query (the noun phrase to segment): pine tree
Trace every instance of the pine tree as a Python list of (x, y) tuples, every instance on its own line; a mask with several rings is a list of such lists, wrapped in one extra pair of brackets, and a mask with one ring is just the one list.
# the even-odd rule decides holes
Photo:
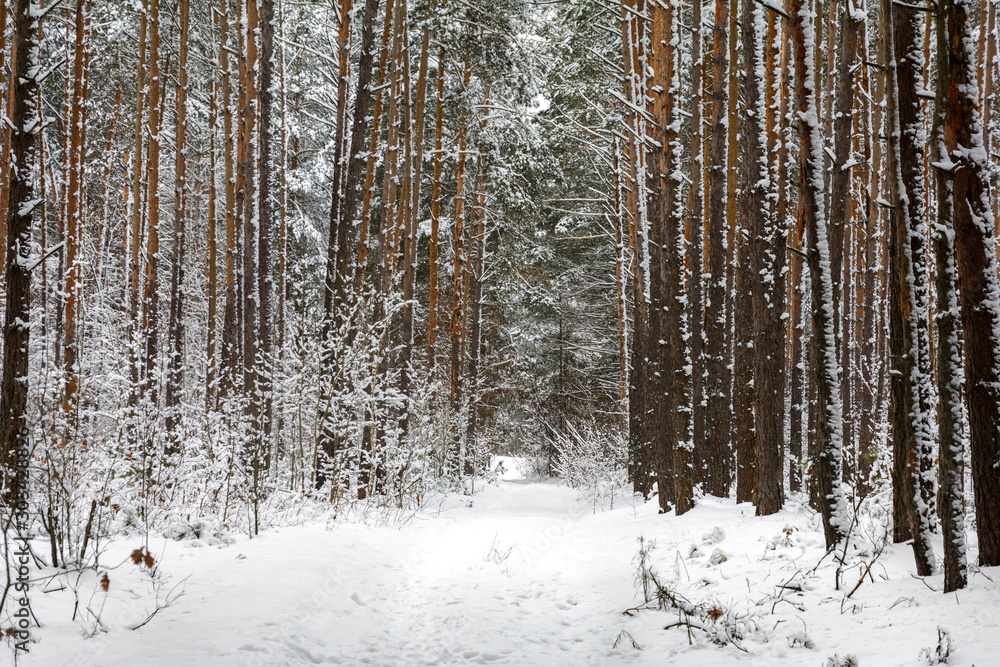
[[(994, 219), (988, 192), (988, 158), (984, 148), (971, 33), (970, 3), (964, 0), (945, 0), (938, 2), (935, 17), (937, 59), (936, 116), (932, 144), (938, 196), (937, 234), (954, 235), (955, 267), (958, 276), (960, 313), (964, 340), (966, 398), (970, 431), (970, 448), (980, 560), (983, 565), (1000, 565), (1000, 479), (995, 468), (1000, 455), (1000, 356), (1000, 286), (998, 282)], [(959, 586), (954, 567), (960, 552), (957, 521), (951, 521), (952, 568), (949, 584)], [(948, 480), (953, 490), (955, 480)]]
[(814, 51), (815, 33), (809, 7), (801, 0), (794, 0), (792, 6), (796, 96), (799, 117), (800, 163), (800, 204), (807, 234), (807, 248), (812, 300), (812, 319), (811, 353), (814, 364), (811, 370), (817, 393), (816, 458), (814, 466), (827, 547), (831, 548), (841, 541), (847, 530), (847, 508), (841, 485), (843, 433), (839, 391), (839, 369), (836, 358), (837, 342), (834, 323), (833, 290), (825, 215), (825, 193), (822, 145), (814, 88), (816, 76)]
[(924, 241), (926, 233), (923, 191), (920, 103), (916, 95), (917, 77), (922, 57), (916, 40), (919, 17), (913, 12), (904, 13), (894, 8), (891, 17), (893, 58), (889, 60), (886, 120), (888, 125), (887, 160), (887, 181), (890, 205), (890, 358), (893, 363), (891, 405), (894, 459), (894, 491), (905, 512), (900, 518), (909, 526), (907, 539), (912, 538), (918, 573), (926, 575), (933, 573), (933, 554), (929, 543), (933, 508), (933, 488), (927, 476), (932, 460), (933, 436), (930, 409), (930, 348)]
[[(332, 225), (330, 233), (336, 243), (335, 262), (333, 267), (327, 264), (326, 286), (333, 285), (333, 304), (344, 303), (350, 293), (349, 286), (355, 284), (357, 280), (347, 281), (354, 273), (352, 263), (355, 230), (354, 219), (357, 202), (357, 189), (364, 161), (362, 151), (366, 135), (368, 106), (371, 99), (370, 87), (374, 46), (374, 23), (378, 8), (378, 0), (366, 0), (362, 29), (361, 51), (358, 69), (358, 82), (354, 106), (348, 167), (343, 186), (344, 202), (337, 207), (336, 226), (336, 236)], [(327, 478), (326, 468), (333, 461), (337, 447), (336, 434), (326, 415), (322, 420), (318, 445), (324, 459), (322, 465), (318, 467), (315, 480), (316, 487), (321, 489)], [(325, 375), (324, 383), (329, 384), (333, 375), (331, 366), (334, 362), (333, 356), (327, 353), (322, 370)], [(324, 315), (326, 323), (331, 322), (336, 309), (332, 306)], [(328, 333), (330, 324), (325, 324), (322, 345), (329, 345)], [(358, 273), (363, 272), (363, 262), (358, 262)], [(338, 184), (334, 185), (335, 198)], [(321, 405), (328, 403), (321, 398)], [(333, 276), (328, 274), (333, 268)]]
[(18, 441), (26, 424), (30, 324), (31, 280), (30, 254), (33, 216), (39, 202), (35, 199), (33, 185), (37, 155), (36, 136), (41, 127), (37, 96), (42, 73), (39, 60), (39, 38), (30, 0), (15, 0), (12, 6), (11, 81), (9, 96), (10, 142), (9, 146), (10, 176), (8, 207), (3, 213), (6, 218), (6, 237), (5, 280), (6, 296), (2, 376), (0, 380), (0, 460), (4, 474), (3, 499), (9, 507), (20, 491), (21, 481), (13, 471), (18, 453)]
[(175, 90), (175, 139), (174, 210), (174, 229), (173, 252), (171, 264), (171, 294), (168, 329), (168, 355), (165, 394), (165, 426), (168, 437), (166, 455), (171, 458), (179, 453), (179, 409), (184, 378), (184, 342), (185, 334), (184, 289), (187, 213), (187, 116), (189, 5), (189, 0), (181, 0), (178, 4), (180, 30), (179, 41), (178, 81)]
[(727, 82), (728, 63), (726, 47), (728, 14), (724, 0), (716, 0), (714, 10), (712, 62), (713, 66), (712, 89), (712, 104), (707, 192), (708, 212), (708, 268), (704, 326), (706, 339), (704, 374), (706, 379), (705, 455), (707, 460), (705, 472), (705, 487), (707, 492), (717, 496), (728, 495), (729, 469), (727, 465), (729, 441), (729, 388), (726, 381), (727, 356), (726, 352), (727, 328), (726, 210)]

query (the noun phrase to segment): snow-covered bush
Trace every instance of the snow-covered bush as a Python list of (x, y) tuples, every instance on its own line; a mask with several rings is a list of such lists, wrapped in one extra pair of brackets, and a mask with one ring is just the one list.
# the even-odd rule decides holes
[[(653, 552), (656, 546), (655, 542), (640, 535), (638, 552), (633, 561), (636, 565), (635, 583), (642, 593), (643, 603), (624, 613), (631, 616), (633, 611), (648, 610), (670, 611), (676, 615), (677, 620), (667, 625), (664, 629), (679, 628), (686, 629), (690, 640), (694, 631), (700, 632), (711, 642), (720, 646), (733, 646), (745, 651), (742, 645), (745, 638), (759, 631), (755, 617), (752, 613), (739, 612), (722, 604), (716, 599), (707, 599), (695, 603), (682, 593), (677, 581), (668, 579), (657, 573), (653, 566)], [(846, 665), (842, 667), (857, 667), (857, 665)], [(716, 548), (715, 553), (722, 553)]]
[(627, 474), (627, 439), (620, 431), (591, 426), (580, 432), (568, 424), (566, 432), (554, 434), (553, 443), (558, 455), (554, 470), (567, 484), (576, 489), (596, 508), (613, 507), (615, 497), (627, 491), (629, 486)]
[(950, 633), (947, 629), (938, 626), (938, 644), (934, 647), (928, 647), (921, 650), (920, 655), (920, 660), (928, 665), (948, 664), (953, 648), (953, 643)]

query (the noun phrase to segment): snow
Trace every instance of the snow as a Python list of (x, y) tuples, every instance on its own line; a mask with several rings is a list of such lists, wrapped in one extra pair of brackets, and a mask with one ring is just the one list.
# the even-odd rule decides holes
[[(242, 537), (208, 546), (201, 540), (150, 539), (150, 550), (169, 579), (159, 596), (183, 580), (183, 594), (139, 630), (126, 629), (146, 617), (153, 606), (140, 569), (128, 563), (110, 571), (106, 602), (96, 574), (86, 574), (78, 588), (82, 607), (99, 612), (106, 631), (86, 640), (81, 633), (94, 622), (70, 621), (74, 595), (67, 589), (46, 594), (34, 588), (35, 611), (42, 623), (25, 665), (58, 667), (94, 665), (188, 666), (269, 665), (681, 665), (693, 667), (821, 665), (835, 653), (856, 655), (861, 666), (916, 665), (921, 649), (936, 647), (938, 626), (948, 629), (955, 644), (950, 665), (992, 665), (1000, 623), (1000, 567), (971, 574), (968, 589), (942, 596), (940, 575), (916, 579), (909, 545), (889, 545), (872, 570), (876, 583), (866, 581), (849, 601), (833, 587), (835, 564), (825, 557), (820, 517), (794, 500), (775, 516), (755, 517), (752, 505), (704, 497), (685, 516), (657, 515), (657, 502), (616, 503), (614, 511), (596, 512), (572, 490), (554, 483), (512, 479), (501, 480), (473, 496), (448, 495), (401, 522), (343, 519), (269, 530), (252, 540)], [(702, 633), (664, 627), (678, 620), (678, 611), (634, 610), (643, 603), (635, 578), (639, 537), (654, 543), (649, 562), (659, 578), (693, 604), (715, 604), (746, 624), (741, 647), (713, 645)], [(101, 561), (108, 564), (124, 560), (143, 541), (138, 537), (115, 542)], [(850, 554), (843, 580), (848, 590), (858, 581), (861, 553)], [(493, 464), (518, 462), (498, 456)]]
[(506, 456), (491, 456), (490, 470), (497, 475), (498, 479), (508, 481), (525, 479), (528, 462), (526, 459), (520, 457)]

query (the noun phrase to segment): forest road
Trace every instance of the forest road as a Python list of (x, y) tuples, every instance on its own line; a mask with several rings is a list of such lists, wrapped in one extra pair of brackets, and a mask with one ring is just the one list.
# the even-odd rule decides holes
[[(243, 536), (228, 546), (150, 538), (150, 548), (167, 580), (154, 592), (142, 568), (109, 566), (110, 585), (103, 595), (97, 573), (88, 572), (78, 587), (80, 608), (72, 621), (74, 597), (68, 589), (34, 597), (42, 625), (26, 667), (294, 667), (317, 665), (393, 667), (499, 665), (511, 667), (797, 667), (822, 664), (831, 654), (855, 654), (863, 667), (910, 667), (922, 648), (937, 641), (939, 625), (950, 630), (957, 646), (952, 665), (994, 665), (1000, 618), (1000, 573), (977, 573), (968, 589), (952, 595), (940, 595), (940, 577), (914, 578), (911, 548), (889, 545), (879, 560), (879, 574), (842, 607), (843, 591), (835, 588), (834, 563), (804, 575), (804, 564), (823, 562), (825, 546), (818, 515), (794, 503), (774, 516), (755, 517), (751, 505), (707, 497), (682, 517), (658, 514), (656, 501), (632, 506), (617, 501), (613, 511), (597, 511), (574, 490), (551, 482), (500, 481), (469, 496), (450, 494), (437, 506), (425, 507), (405, 522), (377, 521), (374, 510), (365, 522), (340, 520), (269, 529), (251, 540)], [(720, 646), (703, 635), (669, 628), (679, 618), (674, 610), (623, 613), (641, 602), (635, 579), (640, 536), (658, 575), (685, 598), (729, 609), (742, 646)], [(136, 540), (125, 537), (109, 545), (103, 563), (127, 562)], [(184, 593), (133, 632), (168, 591), (180, 584)], [(779, 606), (774, 591), (797, 576), (801, 587)], [(94, 612), (100, 615), (102, 631), (92, 632)]]
[[(634, 605), (634, 539), (595, 530), (594, 522), (619, 516), (612, 526), (624, 529), (621, 512), (598, 513), (572, 489), (552, 483), (505, 479), (470, 496), (448, 495), (439, 506), (425, 508), (403, 523), (337, 521), (266, 530), (254, 539), (239, 538), (235, 545), (211, 547), (162, 539), (150, 545), (172, 586), (184, 578), (184, 594), (136, 632), (127, 629), (152, 603), (148, 589), (140, 599), (121, 589), (122, 575), (111, 573), (113, 605), (107, 607), (105, 622), (112, 630), (85, 640), (67, 610), (48, 617), (65, 617), (66, 622), (44, 629), (30, 665), (96, 667), (193, 667), (337, 665), (415, 666), (426, 665), (605, 665), (628, 656), (611, 648), (623, 624), (622, 610)], [(119, 546), (124, 560), (129, 544)]]

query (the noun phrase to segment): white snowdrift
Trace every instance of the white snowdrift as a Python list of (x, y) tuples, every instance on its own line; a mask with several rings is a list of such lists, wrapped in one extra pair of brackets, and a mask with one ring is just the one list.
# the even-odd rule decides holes
[[(81, 614), (72, 622), (73, 592), (33, 593), (36, 613), (44, 625), (25, 665), (58, 667), (79, 666), (382, 665), (682, 665), (691, 667), (823, 665), (832, 654), (855, 654), (861, 667), (917, 666), (920, 649), (936, 645), (939, 625), (949, 630), (955, 643), (950, 665), (1000, 665), (1000, 567), (970, 575), (970, 589), (942, 596), (940, 576), (915, 580), (909, 546), (890, 545), (850, 601), (834, 588), (834, 563), (828, 556), (813, 573), (824, 551), (818, 518), (812, 512), (794, 506), (773, 517), (754, 518), (752, 506), (708, 498), (685, 516), (657, 515), (655, 502), (596, 514), (569, 489), (550, 483), (499, 483), (472, 497), (451, 496), (403, 526), (373, 527), (344, 521), (272, 530), (251, 541), (241, 537), (233, 545), (159, 540), (150, 548), (172, 580), (161, 592), (185, 578), (184, 594), (139, 630), (128, 630), (153, 609), (147, 580), (131, 563), (109, 573), (107, 601), (95, 574), (80, 583)], [(634, 580), (639, 535), (656, 543), (651, 555), (656, 575), (693, 603), (715, 605), (750, 628), (737, 647), (712, 645), (702, 633), (664, 627), (678, 620), (676, 612), (649, 610), (622, 612), (643, 603)], [(140, 542), (121, 539), (103, 562), (122, 561)], [(862, 575), (856, 564), (843, 577), (849, 591)], [(82, 635), (96, 626), (88, 608), (96, 613), (102, 606), (100, 629), (91, 639)], [(860, 563), (863, 554), (851, 553), (847, 560)]]

